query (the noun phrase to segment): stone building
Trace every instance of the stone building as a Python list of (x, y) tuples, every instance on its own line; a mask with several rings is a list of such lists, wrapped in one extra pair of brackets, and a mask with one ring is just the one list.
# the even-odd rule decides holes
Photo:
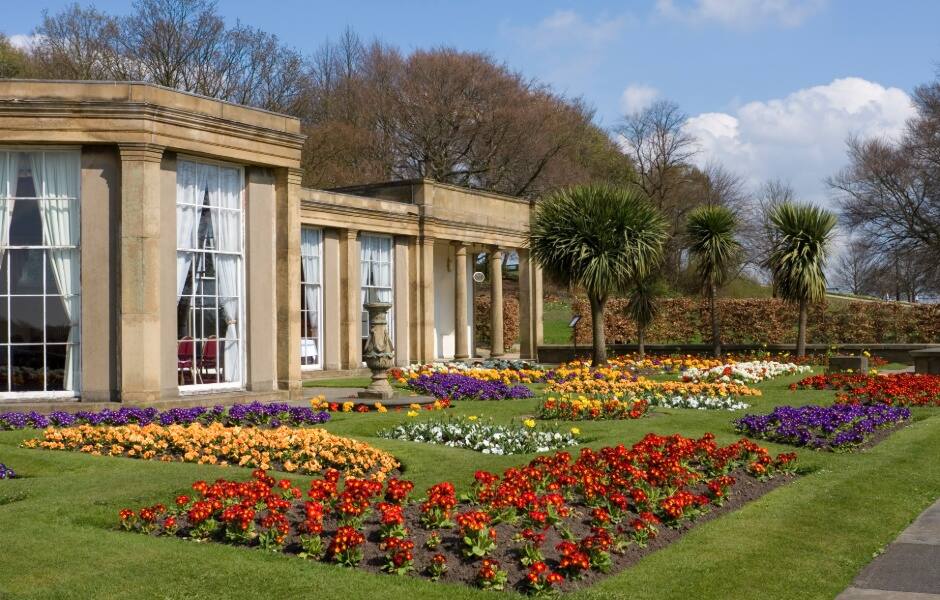
[[(294, 118), (140, 83), (0, 80), (0, 404), (34, 405), (73, 401), (152, 405), (224, 399), (272, 399), (298, 396), (303, 379), (316, 373), (358, 370), (366, 325), (361, 303), (370, 294), (392, 302), (393, 337), (399, 363), (470, 357), (473, 352), (473, 258), (488, 252), (492, 297), (502, 297), (501, 264), (510, 250), (519, 253), (520, 355), (533, 358), (541, 336), (541, 275), (522, 247), (531, 212), (529, 201), (422, 180), (375, 184), (329, 191), (302, 188), (299, 166), (303, 137)], [(492, 310), (493, 347), (501, 349), (502, 309)]]

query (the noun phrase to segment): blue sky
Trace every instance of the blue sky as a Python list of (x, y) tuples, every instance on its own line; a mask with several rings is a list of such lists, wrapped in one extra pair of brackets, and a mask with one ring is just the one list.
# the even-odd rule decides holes
[[(615, 125), (625, 110), (641, 107), (655, 97), (673, 99), (693, 118), (689, 129), (701, 139), (700, 162), (718, 161), (738, 170), (754, 185), (772, 176), (792, 180), (800, 194), (824, 203), (827, 192), (821, 180), (844, 162), (844, 140), (849, 135), (894, 135), (910, 113), (905, 93), (934, 77), (940, 56), (940, 2), (933, 0), (647, 0), (630, 2), (486, 0), (470, 2), (394, 1), (294, 1), (220, 0), (219, 9), (230, 20), (238, 19), (273, 33), (302, 51), (310, 51), (351, 25), (363, 38), (377, 37), (406, 49), (444, 45), (486, 52), (570, 95), (582, 96), (597, 109), (597, 122), (606, 127)], [(39, 0), (29, 3), (8, 1), (0, 27), (7, 35), (28, 34), (38, 22), (43, 8), (55, 11), (68, 3), (61, 0)], [(102, 0), (94, 5), (113, 14), (129, 11), (130, 1)]]

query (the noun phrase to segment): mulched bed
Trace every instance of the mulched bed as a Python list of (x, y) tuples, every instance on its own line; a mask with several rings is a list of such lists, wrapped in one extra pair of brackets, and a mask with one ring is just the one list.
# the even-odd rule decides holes
[[(746, 504), (795, 479), (794, 475), (778, 474), (773, 479), (759, 481), (739, 468), (730, 474), (737, 482), (728, 488), (728, 495), (722, 506), (709, 505), (708, 510), (693, 521), (683, 520), (676, 529), (661, 525), (656, 537), (649, 540), (646, 548), (632, 544), (621, 554), (611, 552), (612, 568), (608, 574), (589, 569), (581, 580), (567, 581), (556, 587), (562, 591), (572, 591), (587, 587), (634, 564), (642, 558), (673, 543), (700, 524), (734, 511)], [(427, 580), (425, 569), (433, 555), (440, 553), (446, 555), (448, 569), (439, 580), (475, 586), (474, 580), (480, 568), (481, 559), (466, 559), (462, 553), (463, 544), (453, 528), (437, 529), (442, 542), (434, 549), (427, 549), (424, 544), (432, 532), (421, 526), (419, 504), (413, 502), (404, 509), (406, 525), (415, 544), (413, 553), (415, 569), (409, 575)], [(527, 570), (519, 561), (521, 544), (510, 541), (511, 537), (519, 531), (518, 527), (504, 523), (494, 525), (497, 531), (497, 548), (487, 557), (497, 560), (501, 568), (508, 573), (507, 589), (525, 592), (523, 584)], [(358, 568), (389, 576), (382, 571), (386, 555), (377, 547), (380, 540), (378, 511), (372, 511), (361, 529), (368, 542), (362, 546), (363, 559)], [(576, 538), (580, 539), (591, 533), (590, 508), (580, 503), (568, 504), (577, 516), (564, 520)], [(554, 528), (548, 528), (542, 549), (546, 557), (545, 562), (554, 570), (558, 565), (556, 547), (563, 539)], [(287, 512), (293, 531), (305, 518), (302, 500), (298, 500)], [(336, 516), (328, 512), (323, 521), (323, 539), (328, 540), (334, 535), (337, 525)], [(283, 552), (290, 554), (302, 552), (298, 537), (292, 533), (287, 539)], [(180, 515), (178, 537), (186, 537), (188, 530), (185, 515)], [(455, 513), (477, 507), (462, 502), (455, 508)], [(636, 515), (632, 513), (621, 522), (625, 526)], [(692, 488), (693, 493), (702, 493), (706, 487)]]

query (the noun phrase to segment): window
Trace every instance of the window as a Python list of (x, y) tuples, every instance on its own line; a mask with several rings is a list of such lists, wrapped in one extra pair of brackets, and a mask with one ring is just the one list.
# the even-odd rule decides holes
[[(387, 236), (363, 234), (360, 239), (361, 245), (361, 300), (364, 305), (373, 293), (380, 302), (393, 303), (393, 241), (391, 236)], [(362, 308), (361, 333), (364, 345), (369, 335), (369, 326), (368, 313)], [(393, 308), (388, 313), (389, 335), (394, 342), (394, 327)]]
[(320, 350), (322, 346), (321, 332), (322, 328), (321, 315), (322, 298), (321, 277), (322, 230), (303, 226), (301, 232), (301, 361), (302, 369), (322, 369), (322, 358)]
[(244, 370), (243, 323), (243, 216), (242, 203), (243, 173), (240, 168), (227, 165), (178, 160), (177, 169), (177, 214), (178, 378), (181, 389), (220, 388), (241, 387)]
[(80, 217), (79, 213), (80, 157), (78, 151), (0, 151), (0, 394), (22, 394), (52, 396), (76, 396), (80, 390)]

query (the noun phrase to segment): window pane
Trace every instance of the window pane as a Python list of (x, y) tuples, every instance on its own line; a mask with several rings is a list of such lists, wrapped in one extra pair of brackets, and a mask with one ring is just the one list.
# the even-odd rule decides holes
[(70, 328), (70, 323), (65, 311), (64, 303), (61, 297), (48, 297), (46, 300), (46, 343), (65, 343), (69, 341), (68, 339)]
[(6, 346), (0, 346), (0, 392), (6, 392), (9, 390), (8, 365), (8, 356), (9, 348)]
[(64, 383), (67, 346), (55, 344), (46, 346), (47, 376), (47, 390), (52, 391), (60, 391), (64, 390)]
[(12, 365), (11, 380), (11, 391), (43, 391), (43, 345), (31, 345), (29, 346), (14, 346), (10, 347)]
[(10, 251), (3, 252), (2, 262), (0, 262), (0, 294), (7, 295), (7, 286), (9, 271), (9, 261)]
[(43, 343), (43, 304), (40, 299), (28, 297), (10, 297), (11, 309), (10, 315), (11, 321), (11, 342), (16, 343)]
[[(9, 323), (8, 316), (8, 310), (9, 302), (6, 297), (0, 297), (0, 343), (7, 343), (8, 339), (8, 327)], [(3, 391), (2, 386), (0, 386), (0, 391)]]
[(37, 246), (43, 244), (42, 233), (42, 224), (38, 207), (38, 202), (34, 200), (16, 200), (14, 206), (11, 222), (9, 238), (11, 246)]
[(43, 294), (43, 275), (45, 251), (40, 249), (33, 249), (29, 250), (10, 250), (10, 262), (11, 270), (10, 277), (12, 294), (20, 295), (31, 294)]

